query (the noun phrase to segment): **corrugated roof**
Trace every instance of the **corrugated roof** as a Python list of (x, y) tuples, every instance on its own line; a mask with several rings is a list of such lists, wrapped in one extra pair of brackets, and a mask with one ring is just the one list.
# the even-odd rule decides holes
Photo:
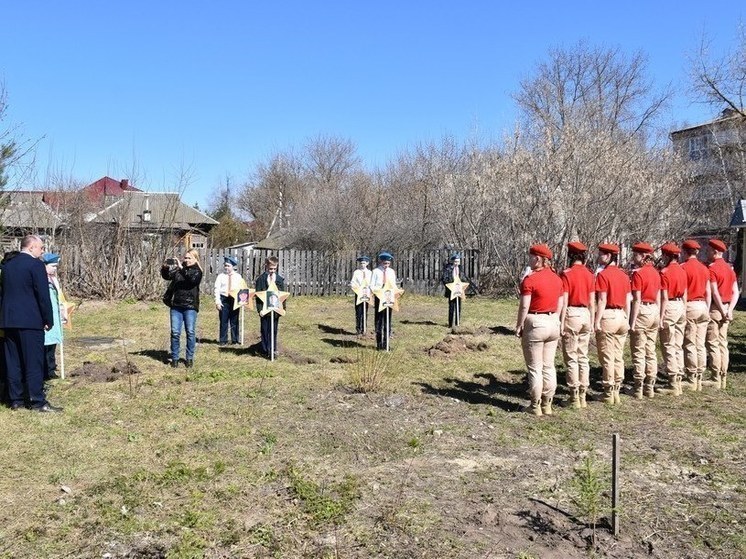
[[(179, 194), (175, 193), (155, 193), (127, 191), (118, 196), (106, 197), (105, 202), (105, 208), (88, 218), (88, 222), (106, 223), (117, 222), (126, 223), (130, 226), (149, 228), (172, 228), (189, 229), (215, 225), (219, 223), (205, 214), (181, 202)], [(145, 220), (146, 206), (150, 212), (150, 221)]]
[(8, 203), (0, 209), (0, 226), (8, 228), (31, 229), (54, 229), (60, 226), (63, 221), (43, 200), (43, 192), (28, 191), (6, 193), (1, 199)]

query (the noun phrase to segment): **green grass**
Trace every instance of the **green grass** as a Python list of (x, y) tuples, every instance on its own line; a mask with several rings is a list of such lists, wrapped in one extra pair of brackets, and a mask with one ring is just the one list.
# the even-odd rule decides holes
[[(55, 382), (49, 400), (66, 407), (64, 414), (51, 416), (0, 410), (0, 557), (62, 557), (140, 556), (193, 557), (472, 557), (477, 549), (481, 556), (542, 556), (542, 540), (522, 515), (538, 497), (570, 513), (568, 487), (585, 448), (593, 445), (602, 461), (609, 458), (611, 433), (622, 433), (624, 534), (633, 544), (655, 532), (672, 557), (683, 556), (695, 540), (715, 545), (720, 557), (737, 557), (743, 550), (743, 531), (734, 530), (733, 519), (746, 508), (742, 462), (746, 357), (742, 313), (733, 326), (733, 369), (728, 390), (637, 402), (625, 397), (617, 409), (591, 402), (587, 411), (557, 407), (554, 417), (538, 419), (516, 412), (525, 401), (523, 360), (518, 339), (509, 334), (517, 312), (515, 301), (468, 300), (464, 308), (464, 334), (474, 345), (483, 341), (489, 349), (430, 356), (428, 350), (446, 337), (447, 307), (442, 299), (406, 295), (394, 323), (393, 351), (375, 380), (361, 389), (354, 364), (331, 360), (373, 355), (374, 338), (355, 338), (352, 301), (341, 297), (292, 299), (280, 324), (280, 358), (272, 363), (239, 346), (217, 347), (217, 313), (206, 305), (198, 317), (198, 346), (194, 369), (172, 369), (163, 363), (169, 338), (167, 308), (153, 303), (84, 303), (73, 316), (74, 330), (65, 332), (67, 372), (87, 361), (107, 363), (129, 359), (143, 372), (104, 384), (72, 379)], [(514, 523), (512, 536), (506, 540), (499, 525), (481, 523), (480, 512), (489, 504)], [(110, 349), (96, 350), (76, 344), (76, 337), (109, 336), (126, 340)], [(246, 347), (259, 341), (257, 313), (245, 314)], [(541, 509), (545, 520), (552, 509)]]

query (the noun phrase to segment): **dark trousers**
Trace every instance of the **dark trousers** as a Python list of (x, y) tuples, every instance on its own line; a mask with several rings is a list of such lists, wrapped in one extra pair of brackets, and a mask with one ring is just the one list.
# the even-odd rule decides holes
[(222, 308), (219, 312), (219, 343), (224, 344), (228, 343), (228, 328), (230, 324), (231, 343), (239, 343), (239, 317), (240, 309), (233, 310), (234, 302), (234, 297), (226, 297), (221, 295), (221, 300)]
[(26, 401), (31, 408), (43, 406), (46, 402), (43, 390), (45, 353), (44, 352), (44, 330), (5, 328), (5, 356), (7, 371), (8, 396), (10, 404), (22, 404)]
[(369, 330), (369, 324), (367, 319), (368, 309), (368, 303), (363, 302), (365, 303), (355, 304), (356, 330), (357, 334), (364, 334), (364, 324), (365, 326), (365, 331)]
[[(448, 323), (450, 328), (461, 324), (463, 315), (463, 300), (457, 298), (455, 299), (449, 299)], [(458, 302), (458, 325), (456, 322), (457, 313), (456, 312), (457, 300)]]
[(277, 352), (278, 340), (279, 317), (276, 313), (270, 312), (260, 318), (261, 347), (263, 353), (269, 356), (272, 345), (271, 332), (272, 325), (274, 325), (274, 346), (271, 351)]
[(57, 372), (56, 353), (56, 344), (50, 345), (44, 345), (45, 353), (45, 357), (44, 380), (46, 381), (57, 377), (56, 370)]
[(389, 348), (390, 346), (390, 340), (392, 332), (392, 320), (393, 314), (391, 308), (387, 308), (382, 311), (378, 311), (379, 305), (380, 304), (377, 298), (374, 298), (374, 303), (376, 311), (375, 314), (375, 324), (377, 349), (386, 349), (386, 333), (387, 315), (388, 317), (388, 328)]
[(9, 403), (7, 384), (7, 380), (5, 360), (5, 352), (4, 348), (5, 342), (5, 338), (0, 336), (0, 402), (5, 403)]

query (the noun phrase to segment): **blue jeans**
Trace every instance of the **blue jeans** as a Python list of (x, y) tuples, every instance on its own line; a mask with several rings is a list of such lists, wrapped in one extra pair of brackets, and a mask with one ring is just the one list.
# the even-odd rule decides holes
[(186, 332), (186, 350), (185, 359), (190, 361), (194, 359), (194, 355), (196, 343), (196, 327), (197, 311), (193, 309), (188, 309), (177, 307), (172, 307), (170, 311), (171, 335), (171, 358), (174, 362), (179, 360), (181, 330), (183, 325)]

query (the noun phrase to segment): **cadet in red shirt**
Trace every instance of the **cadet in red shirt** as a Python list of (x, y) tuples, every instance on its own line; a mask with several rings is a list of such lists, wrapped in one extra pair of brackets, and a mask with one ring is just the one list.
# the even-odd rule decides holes
[(545, 243), (531, 246), (529, 261), (531, 273), (524, 278), (521, 284), (521, 296), (516, 325), (516, 335), (521, 337), (523, 351), (528, 371), (528, 381), (531, 404), (527, 411), (539, 416), (552, 414), (552, 402), (556, 388), (556, 371), (554, 363), (560, 330), (559, 317), (563, 307), (562, 282), (550, 266), (552, 251)]
[(701, 247), (697, 241), (689, 239), (682, 244), (685, 260), (681, 267), (685, 271), (687, 279), (686, 324), (683, 343), (685, 370), (689, 388), (696, 391), (702, 391), (702, 379), (706, 366), (706, 354), (705, 341), (707, 328), (710, 320), (709, 312), (711, 301), (710, 273), (706, 266), (697, 259)]
[(594, 276), (585, 265), (587, 248), (582, 242), (568, 242), (568, 268), (561, 273), (564, 301), (561, 319), (561, 336), (564, 361), (566, 368), (566, 379), (568, 387), (572, 392), (571, 408), (586, 408), (586, 396), (589, 385), (589, 344), (592, 331), (595, 307)]
[(660, 334), (663, 358), (673, 396), (681, 395), (681, 378), (684, 366), (683, 347), (684, 332), (686, 323), (686, 313), (685, 306), (686, 302), (687, 282), (686, 274), (677, 261), (680, 251), (679, 247), (673, 243), (665, 243), (660, 249), (662, 254), (664, 267), (661, 271), (661, 285)]
[(657, 364), (656, 345), (660, 321), (660, 297), (661, 281), (659, 272), (653, 265), (652, 258), (653, 248), (649, 243), (641, 242), (633, 245), (633, 263), (636, 268), (631, 277), (632, 300), (631, 305), (630, 328), (631, 353), (634, 369), (634, 396), (638, 399), (654, 397), (654, 387), (657, 375)]
[(710, 317), (706, 337), (706, 346), (713, 380), (716, 388), (726, 388), (729, 359), (729, 352), (727, 340), (728, 327), (733, 318), (733, 309), (737, 303), (740, 295), (736, 275), (732, 267), (724, 260), (723, 255), (728, 248), (722, 240), (712, 239), (708, 242), (711, 253), (711, 263), (709, 267), (712, 298), (710, 310)]
[(604, 393), (603, 402), (613, 404), (620, 403), (620, 391), (624, 376), (623, 350), (629, 327), (630, 299), (630, 284), (628, 276), (617, 266), (619, 247), (614, 244), (599, 244), (598, 263), (605, 268), (597, 275), (595, 286), (597, 300), (596, 304), (595, 327), (598, 357), (602, 367), (602, 382)]

